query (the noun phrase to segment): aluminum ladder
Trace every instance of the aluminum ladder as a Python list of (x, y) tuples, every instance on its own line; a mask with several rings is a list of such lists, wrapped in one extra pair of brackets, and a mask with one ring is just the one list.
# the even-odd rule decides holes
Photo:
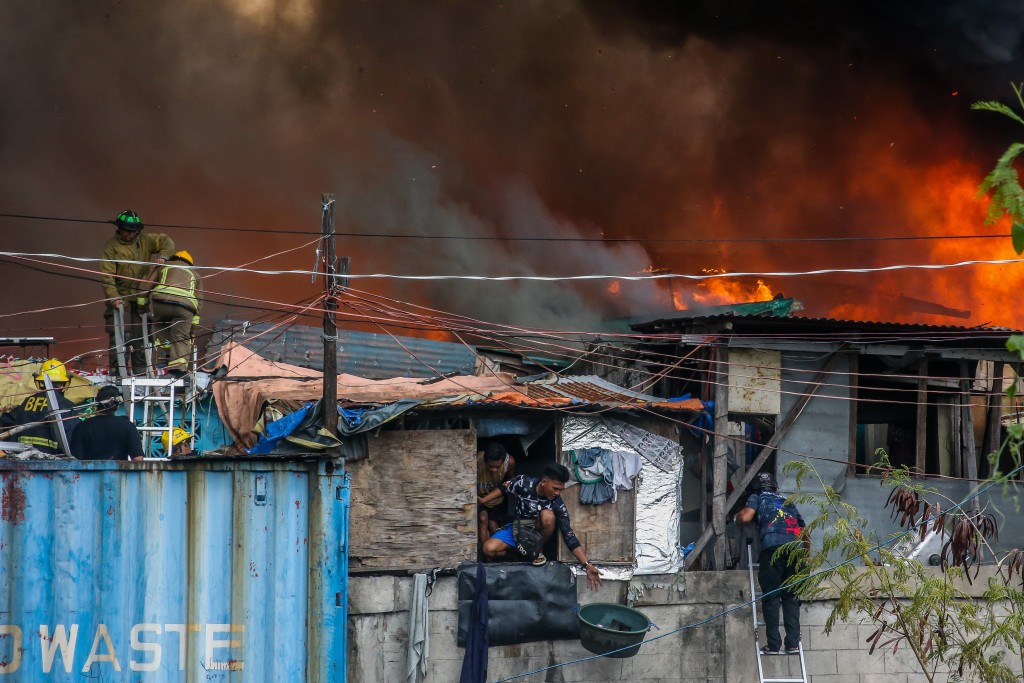
[(802, 641), (802, 637), (799, 643), (800, 678), (784, 677), (765, 678), (762, 658), (766, 656), (775, 657), (789, 657), (796, 656), (788, 654), (783, 650), (781, 655), (762, 655), (759, 639), (760, 628), (765, 623), (759, 619), (757, 607), (762, 595), (757, 589), (755, 582), (754, 570), (756, 566), (752, 554), (752, 540), (748, 540), (747, 546), (748, 564), (748, 570), (755, 653), (757, 661), (758, 679), (760, 683), (807, 683), (808, 679)]
[[(136, 425), (138, 430), (143, 436), (143, 446), (146, 457), (152, 457), (154, 442), (159, 441), (162, 435), (167, 434), (169, 443), (172, 432), (175, 427), (183, 427), (190, 433), (194, 433), (196, 405), (194, 396), (190, 398), (188, 393), (194, 390), (194, 381), (187, 387), (184, 379), (171, 377), (156, 379), (129, 377), (121, 380), (128, 396), (126, 407), (127, 417)], [(161, 407), (166, 420), (164, 425), (155, 425), (159, 411)], [(173, 449), (172, 445), (164, 456), (171, 457)], [(180, 412), (176, 410), (179, 403), (182, 404)], [(137, 413), (137, 405), (140, 409)]]

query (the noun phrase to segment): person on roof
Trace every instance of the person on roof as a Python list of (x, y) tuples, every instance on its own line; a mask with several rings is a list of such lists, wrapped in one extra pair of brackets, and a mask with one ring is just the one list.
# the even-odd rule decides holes
[(510, 480), (515, 474), (515, 460), (507, 451), (506, 447), (499, 442), (491, 442), (477, 456), (478, 533), (481, 545), (505, 523), (505, 496), (501, 494), (485, 503), (481, 502), (483, 498), (499, 487), (502, 482)]
[[(758, 581), (763, 595), (762, 606), (767, 644), (761, 650), (762, 655), (780, 655), (783, 643), (787, 654), (800, 654), (800, 602), (795, 592), (784, 584), (796, 573), (800, 561), (810, 552), (810, 537), (801, 514), (793, 504), (786, 502), (786, 497), (778, 492), (779, 487), (774, 475), (769, 472), (759, 472), (755, 481), (755, 493), (749, 496), (743, 509), (736, 513), (734, 522), (741, 524), (757, 521), (761, 545), (759, 557)], [(782, 545), (801, 540), (804, 546), (794, 555), (780, 549)], [(780, 637), (779, 619), (780, 602), (785, 626), (785, 644)]]
[[(585, 569), (590, 588), (596, 590), (601, 584), (600, 573), (596, 566), (589, 562), (580, 542), (571, 527), (568, 511), (560, 495), (569, 479), (569, 472), (563, 465), (555, 463), (546, 468), (542, 477), (519, 475), (501, 485), (479, 500), (483, 505), (505, 493), (512, 493), (516, 498), (515, 520), (502, 527), (483, 544), (483, 552), (486, 558), (492, 561), (506, 559), (510, 554), (514, 553), (532, 561), (535, 566), (543, 566), (547, 561), (541, 550), (557, 527), (566, 545)], [(536, 531), (537, 540), (523, 541), (534, 535), (529, 531)]]
[(192, 354), (193, 328), (199, 324), (203, 290), (201, 277), (194, 268), (194, 259), (188, 251), (182, 250), (173, 254), (165, 265), (156, 268), (151, 280), (138, 294), (136, 304), (140, 311), (151, 308), (159, 339), (170, 345), (170, 358), (167, 367), (169, 373), (179, 376), (187, 372)]
[(141, 375), (146, 371), (145, 353), (143, 348), (141, 318), (136, 302), (137, 293), (148, 278), (152, 267), (150, 260), (162, 265), (175, 251), (173, 240), (165, 234), (143, 232), (145, 226), (137, 214), (130, 210), (125, 210), (115, 218), (116, 232), (104, 246), (100, 268), (101, 272), (101, 282), (106, 303), (104, 319), (109, 339), (109, 368), (114, 375), (119, 373), (114, 325), (114, 309), (122, 310), (125, 329), (125, 343), (131, 350), (126, 370)]
[[(75, 404), (65, 397), (63, 391), (69, 381), (68, 373), (63, 363), (57, 359), (49, 359), (41, 364), (40, 371), (33, 377), (38, 391), (24, 399), (20, 405), (9, 411), (0, 415), (0, 432), (16, 427), (26, 427), (17, 433), (16, 441), (30, 445), (41, 452), (49, 454), (63, 453), (57, 425), (62, 424), (69, 443), (80, 421)], [(47, 390), (45, 389), (44, 376), (49, 377), (56, 396), (57, 408), (51, 409)]]
[(116, 387), (108, 385), (100, 388), (95, 400), (96, 413), (76, 428), (71, 439), (71, 455), (80, 460), (142, 460), (144, 453), (140, 435), (137, 428), (127, 417), (116, 415), (116, 411), (123, 401), (120, 390)]

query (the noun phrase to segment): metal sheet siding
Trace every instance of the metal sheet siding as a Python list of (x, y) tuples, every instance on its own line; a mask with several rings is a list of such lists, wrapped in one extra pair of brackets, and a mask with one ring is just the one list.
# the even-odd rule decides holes
[[(411, 337), (393, 337), (389, 335), (338, 329), (338, 372), (371, 379), (381, 379), (397, 377), (433, 377), (439, 373), (472, 374), (476, 360), (476, 354), (464, 344)], [(251, 343), (251, 349), (268, 359), (321, 370), (323, 366), (323, 343), (320, 329), (296, 324), (280, 333), (271, 332), (250, 340), (253, 336), (268, 331), (272, 325), (265, 323), (247, 325), (242, 332), (242, 323), (231, 320), (218, 321), (218, 329), (232, 328), (236, 332), (214, 336), (211, 346), (218, 346), (229, 339), (242, 344)]]
[(344, 681), (347, 590), (347, 474), (329, 474), (326, 461), (203, 461), (126, 464), (107, 462), (0, 462), (0, 680), (32, 681), (310, 681)]

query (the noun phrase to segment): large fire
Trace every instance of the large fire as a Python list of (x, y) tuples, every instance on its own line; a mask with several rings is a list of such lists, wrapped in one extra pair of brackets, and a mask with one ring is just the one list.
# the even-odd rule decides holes
[[(770, 286), (759, 278), (754, 284), (738, 279), (714, 278), (702, 281), (694, 287), (686, 290), (675, 286), (672, 290), (673, 305), (678, 310), (689, 310), (696, 304), (704, 306), (718, 306), (738, 303), (770, 301), (775, 296)], [(718, 269), (704, 269), (705, 274), (725, 273)]]

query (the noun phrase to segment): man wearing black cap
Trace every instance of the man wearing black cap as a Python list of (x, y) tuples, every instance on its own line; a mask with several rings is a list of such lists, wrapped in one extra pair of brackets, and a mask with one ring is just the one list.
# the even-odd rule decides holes
[(168, 235), (156, 233), (143, 233), (144, 225), (138, 215), (129, 209), (119, 214), (113, 222), (116, 227), (115, 235), (107, 241), (101, 256), (101, 282), (106, 302), (104, 319), (109, 339), (109, 368), (114, 375), (118, 373), (117, 351), (114, 324), (114, 309), (121, 309), (125, 330), (125, 345), (131, 347), (131, 358), (126, 362), (135, 374), (145, 373), (145, 354), (142, 341), (142, 330), (140, 313), (136, 304), (136, 295), (147, 279), (152, 268), (151, 259), (156, 263), (163, 263), (175, 253), (174, 243)]
[(734, 516), (735, 523), (748, 523), (756, 519), (761, 540), (758, 580), (763, 597), (762, 606), (767, 643), (761, 650), (762, 655), (779, 655), (783, 644), (779, 628), (779, 608), (781, 604), (785, 629), (785, 654), (798, 654), (800, 650), (800, 602), (793, 589), (782, 586), (797, 570), (797, 559), (784, 551), (775, 556), (782, 545), (802, 539), (805, 553), (810, 553), (810, 538), (805, 529), (804, 520), (795, 506), (786, 502), (786, 497), (778, 493), (778, 483), (771, 472), (760, 472), (755, 480), (755, 493), (748, 497), (744, 508)]

